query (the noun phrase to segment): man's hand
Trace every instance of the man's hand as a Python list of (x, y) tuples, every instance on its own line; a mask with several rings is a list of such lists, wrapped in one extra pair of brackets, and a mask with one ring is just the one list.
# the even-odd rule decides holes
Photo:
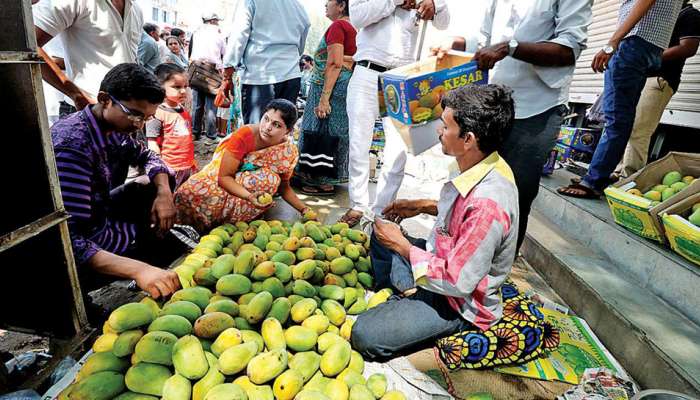
[(406, 218), (410, 218), (420, 214), (422, 209), (420, 200), (413, 200), (399, 199), (401, 200), (396, 200), (389, 204), (382, 212), (385, 218), (389, 220), (397, 223)]
[(411, 10), (416, 8), (416, 0), (405, 0), (403, 4), (400, 7), (405, 10)]
[(384, 222), (379, 219), (375, 219), (374, 226), (374, 233), (381, 244), (408, 259), (410, 254), (411, 243), (405, 238), (401, 232), (400, 227), (396, 224), (388, 222)]
[(435, 6), (433, 0), (424, 0), (419, 4), (417, 12), (420, 19), (428, 21), (433, 19), (435, 15)]
[(139, 288), (146, 292), (155, 299), (162, 297), (169, 296), (180, 288), (180, 282), (177, 274), (173, 271), (165, 270), (152, 266), (146, 264), (135, 274), (134, 279)]
[(492, 69), (496, 63), (503, 59), (507, 56), (509, 51), (507, 42), (503, 42), (487, 47), (477, 50), (473, 58), (473, 60), (478, 62), (479, 69), (486, 70)]
[(607, 44), (613, 48), (613, 52), (610, 54), (606, 54), (602, 49), (598, 52), (597, 52), (592, 61), (591, 66), (594, 72), (603, 73), (607, 68), (609, 61), (617, 50), (619, 45), (619, 41), (612, 39)]
[(173, 225), (175, 221), (176, 213), (172, 193), (169, 191), (160, 191), (153, 203), (151, 213), (151, 227), (157, 229), (160, 235), (164, 235)]

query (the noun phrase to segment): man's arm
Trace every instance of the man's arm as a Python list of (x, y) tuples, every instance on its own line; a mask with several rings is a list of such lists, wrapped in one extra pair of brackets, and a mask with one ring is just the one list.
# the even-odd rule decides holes
[(97, 252), (88, 260), (87, 265), (98, 273), (121, 278), (134, 280), (138, 286), (149, 294), (153, 298), (167, 297), (176, 291), (180, 288), (180, 282), (177, 274), (173, 271), (161, 269), (137, 260), (121, 256), (102, 250)]
[(349, 7), (350, 21), (354, 27), (358, 30), (362, 29), (383, 19), (392, 14), (397, 6), (401, 6), (404, 2), (404, 0), (353, 0), (349, 2)]
[(674, 46), (667, 49), (663, 52), (662, 58), (663, 62), (676, 61), (681, 61), (694, 56), (697, 52), (700, 42), (700, 38), (694, 37), (684, 38), (680, 39), (679, 45)]

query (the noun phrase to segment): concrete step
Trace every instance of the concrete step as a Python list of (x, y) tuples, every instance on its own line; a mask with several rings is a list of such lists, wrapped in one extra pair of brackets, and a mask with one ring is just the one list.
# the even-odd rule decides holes
[(557, 187), (567, 185), (573, 174), (566, 171), (558, 171), (550, 178), (543, 178), (539, 193), (532, 207), (580, 243), (594, 252), (606, 256), (617, 271), (643, 288), (645, 292), (650, 292), (664, 300), (695, 323), (700, 325), (700, 296), (698, 292), (700, 285), (700, 267), (679, 256), (669, 248), (654, 241), (642, 238), (615, 223), (605, 199), (596, 200), (576, 199), (559, 195), (556, 191)]
[(662, 388), (700, 397), (700, 327), (671, 305), (619, 271), (610, 258), (572, 236), (573, 231), (561, 229), (558, 225), (536, 210), (531, 215), (526, 239), (521, 251), (524, 257), (542, 276), (572, 309), (578, 315), (586, 320), (599, 338), (635, 380), (644, 388)]

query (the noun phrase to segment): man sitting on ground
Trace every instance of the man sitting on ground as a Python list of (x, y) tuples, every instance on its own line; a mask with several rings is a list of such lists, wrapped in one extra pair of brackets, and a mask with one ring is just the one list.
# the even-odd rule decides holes
[[(148, 238), (154, 238), (156, 232), (165, 234), (174, 224), (175, 210), (171, 188), (172, 173), (160, 158), (132, 136), (133, 132), (143, 127), (145, 121), (153, 117), (165, 94), (157, 78), (142, 66), (126, 63), (117, 65), (107, 73), (100, 86), (96, 104), (70, 115), (54, 124), (51, 131), (62, 195), (66, 210), (70, 215), (69, 226), (72, 243), (84, 294), (108, 282), (105, 276), (135, 280), (137, 285), (155, 298), (172, 294), (180, 285), (176, 273), (161, 269), (133, 258), (157, 253)], [(144, 184), (137, 180), (125, 183), (129, 165), (144, 167), (149, 182)]]
[(372, 360), (388, 358), (431, 345), (438, 338), (476, 327), (485, 331), (501, 318), (502, 308), (499, 290), (511, 270), (517, 244), (518, 224), (518, 195), (511, 169), (497, 151), (513, 126), (514, 104), (510, 90), (501, 85), (471, 85), (449, 92), (442, 101), (442, 127), (438, 130), (443, 153), (455, 157), (460, 173), (444, 185), (439, 200), (396, 200), (382, 212), (388, 218), (396, 222), (424, 213), (438, 216), (428, 242), (404, 238), (398, 224), (375, 220), (370, 252), (377, 290), (388, 286), (405, 297), (394, 296), (386, 302), (360, 315), (353, 326), (352, 337), (353, 347)]

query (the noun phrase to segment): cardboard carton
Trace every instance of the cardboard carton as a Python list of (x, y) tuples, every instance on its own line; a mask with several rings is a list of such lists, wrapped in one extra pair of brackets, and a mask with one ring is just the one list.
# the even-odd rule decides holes
[(696, 193), (686, 198), (667, 208), (662, 215), (662, 219), (666, 237), (672, 249), (677, 253), (695, 264), (700, 265), (700, 227), (694, 225), (689, 222), (688, 218), (691, 213), (693, 205), (700, 203), (700, 193)]

